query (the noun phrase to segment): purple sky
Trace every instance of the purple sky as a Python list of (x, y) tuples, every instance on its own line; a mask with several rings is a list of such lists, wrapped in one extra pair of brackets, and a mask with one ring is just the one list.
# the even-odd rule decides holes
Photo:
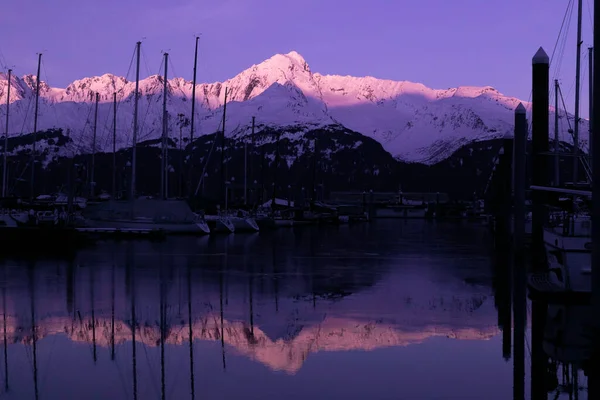
[[(471, 0), (344, 0), (210, 0), (114, 0), (92, 1), (70, 0), (19, 0), (8, 2), (2, 9), (0, 63), (12, 66), (17, 74), (35, 73), (36, 52), (44, 52), (43, 79), (53, 86), (64, 86), (76, 79), (108, 72), (126, 76), (136, 41), (143, 39), (143, 75), (158, 73), (163, 49), (171, 54), (174, 70), (170, 72), (191, 80), (194, 34), (202, 32), (198, 77), (199, 82), (222, 81), (275, 54), (295, 50), (302, 54), (315, 72), (417, 81), (435, 88), (446, 88), (460, 85), (493, 86), (503, 93), (527, 100), (530, 92), (531, 58), (541, 44), (551, 55), (555, 44), (568, 0), (511, 0), (493, 1)], [(570, 110), (574, 98), (575, 28), (576, 13), (574, 13), (559, 75)], [(583, 0), (583, 53), (591, 44), (591, 0)], [(584, 68), (582, 98), (582, 115), (587, 117), (587, 56), (581, 61)], [(551, 68), (551, 80), (556, 76)]]

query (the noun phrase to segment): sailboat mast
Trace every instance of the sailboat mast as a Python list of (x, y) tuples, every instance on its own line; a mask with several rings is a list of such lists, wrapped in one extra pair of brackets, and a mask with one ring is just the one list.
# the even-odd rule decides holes
[(559, 110), (558, 106), (559, 92), (559, 83), (557, 79), (555, 79), (554, 84), (555, 89), (554, 120), (554, 165), (555, 163), (554, 170), (555, 175), (554, 182), (555, 186), (559, 186), (559, 142)]
[(112, 199), (116, 199), (116, 122), (117, 100), (117, 94), (116, 91), (113, 95), (113, 136), (112, 140), (113, 144), (112, 148), (113, 152), (112, 161)]
[(93, 128), (92, 149), (91, 161), (90, 184), (90, 197), (94, 198), (95, 192), (95, 159), (96, 147), (97, 127), (98, 107), (100, 94), (96, 92), (95, 99), (95, 103), (94, 124)]
[(136, 42), (136, 81), (135, 85), (134, 106), (133, 136), (131, 168), (131, 177), (130, 198), (133, 207), (135, 198), (136, 186), (136, 152), (138, 133), (138, 114), (139, 92), (139, 83), (140, 61), (140, 54), (141, 42)]
[(34, 189), (35, 169), (35, 159), (37, 136), (37, 128), (39, 105), (39, 97), (40, 75), (42, 53), (38, 53), (38, 61), (36, 81), (35, 106), (34, 116), (33, 141), (31, 157), (31, 168), (30, 191), (30, 198), (32, 201), (35, 195)]
[(12, 69), (8, 69), (8, 85), (7, 89), (6, 112), (5, 133), (3, 155), (3, 176), (2, 197), (6, 197), (6, 193), (8, 184), (7, 180), (8, 176), (7, 171), (7, 160), (8, 144), (9, 122), (10, 100), (11, 81), (12, 73)]
[(593, 106), (593, 81), (594, 77), (593, 73), (594, 53), (593, 47), (588, 47), (588, 54), (589, 62), (588, 66), (589, 70), (589, 100), (588, 104), (589, 110), (588, 131), (589, 137), (589, 146), (588, 144), (589, 152), (589, 157), (590, 165), (591, 167), (592, 159), (593, 155), (591, 150), (593, 146), (592, 122)]
[(225, 204), (227, 201), (227, 197), (225, 182), (226, 177), (225, 175), (224, 164), (225, 142), (225, 131), (226, 111), (227, 97), (228, 91), (227, 86), (225, 89), (223, 111), (222, 124), (221, 147), (220, 169), (221, 193), (222, 196), (225, 195)]
[(573, 168), (573, 183), (576, 184), (578, 180), (579, 154), (579, 128), (580, 112), (579, 108), (580, 104), (580, 80), (581, 58), (582, 32), (582, 0), (578, 0), (577, 38), (576, 76), (575, 87), (575, 107), (574, 146), (573, 157), (574, 161)]
[(252, 119), (251, 141), (252, 145), (251, 150), (251, 160), (250, 164), (251, 172), (250, 174), (254, 189), (252, 190), (253, 196), (253, 207), (257, 206), (256, 205), (257, 194), (256, 193), (256, 183), (255, 170), (253, 166), (254, 164), (255, 140), (255, 116), (253, 116)]
[(195, 107), (196, 99), (195, 95), (196, 91), (197, 66), (198, 47), (199, 37), (200, 36), (196, 36), (195, 41), (195, 47), (194, 64), (193, 71), (192, 94), (191, 118), (190, 123), (190, 144), (192, 144), (194, 138), (195, 118)]
[(247, 205), (247, 149), (247, 141), (245, 141), (244, 144), (244, 195), (243, 197), (244, 201), (244, 205)]
[(168, 53), (164, 53), (164, 65), (163, 88), (163, 124), (161, 154), (161, 193), (160, 197), (163, 199), (166, 199), (166, 173), (167, 163), (166, 156), (167, 134), (167, 104), (168, 84), (167, 80), (168, 68)]
[(195, 41), (194, 65), (193, 70), (192, 93), (191, 111), (190, 126), (190, 157), (188, 177), (188, 183), (187, 185), (190, 198), (192, 194), (191, 184), (192, 180), (193, 166), (193, 146), (195, 123), (195, 115), (196, 93), (197, 64), (198, 48), (199, 36), (196, 36)]

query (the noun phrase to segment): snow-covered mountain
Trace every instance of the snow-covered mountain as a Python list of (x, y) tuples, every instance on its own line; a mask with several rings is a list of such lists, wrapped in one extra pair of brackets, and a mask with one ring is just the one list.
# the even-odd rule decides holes
[[(529, 103), (500, 93), (492, 87), (461, 87), (442, 90), (429, 88), (419, 83), (386, 80), (369, 77), (322, 75), (312, 71), (302, 56), (296, 52), (276, 55), (224, 82), (198, 84), (196, 89), (197, 117), (196, 135), (210, 134), (220, 130), (225, 89), (228, 88), (226, 136), (239, 138), (249, 134), (252, 116), (256, 116), (256, 123), (259, 131), (267, 127), (281, 131), (284, 137), (294, 141), (305, 132), (332, 126), (357, 132), (376, 140), (393, 156), (402, 161), (434, 164), (449, 157), (454, 151), (471, 142), (500, 138), (512, 134), (515, 107), (521, 101), (529, 109)], [(117, 148), (127, 147), (131, 142), (135, 83), (110, 74), (78, 80), (64, 88), (54, 88), (40, 81), (40, 105), (38, 129), (59, 128), (69, 132), (78, 151), (90, 151), (92, 142), (93, 108), (95, 93), (100, 95), (97, 145), (99, 149), (111, 149), (113, 94), (117, 93)], [(140, 81), (140, 124), (139, 141), (158, 138), (161, 133), (163, 77), (155, 75)], [(21, 78), (13, 77), (11, 84), (11, 115), (9, 137), (33, 131), (33, 114), (36, 77), (28, 75)], [(179, 113), (190, 118), (192, 83), (179, 78), (168, 80), (169, 96), (167, 102), (170, 116), (170, 136), (179, 138)], [(0, 74), (0, 104), (6, 103), (8, 81), (5, 74)], [(572, 142), (562, 115), (561, 141)], [(587, 145), (587, 121), (581, 121), (582, 147)], [(183, 127), (184, 136), (188, 136), (189, 128)], [(0, 109), (0, 115), (5, 116), (4, 104)]]

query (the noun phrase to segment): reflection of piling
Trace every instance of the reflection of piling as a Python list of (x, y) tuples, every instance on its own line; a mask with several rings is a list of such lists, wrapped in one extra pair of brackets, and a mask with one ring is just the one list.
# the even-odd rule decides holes
[(515, 125), (513, 150), (513, 191), (514, 195), (513, 242), (513, 271), (512, 275), (514, 328), (513, 335), (514, 350), (513, 359), (513, 398), (517, 400), (524, 399), (525, 367), (525, 336), (526, 314), (526, 286), (525, 249), (524, 243), (525, 225), (526, 156), (527, 130), (526, 109), (520, 103), (515, 110)]
[(94, 267), (90, 267), (90, 298), (91, 308), (92, 330), (92, 336), (93, 358), (95, 364), (97, 361), (97, 354), (96, 337), (96, 333), (95, 326), (96, 328), (95, 312), (95, 308), (94, 285)]
[(111, 360), (114, 361), (115, 357), (115, 265), (113, 262), (111, 270)]
[(194, 360), (193, 358), (194, 354), (193, 343), (193, 328), (192, 305), (192, 297), (191, 278), (192, 276), (191, 271), (191, 267), (188, 263), (187, 270), (187, 283), (188, 305), (188, 324), (189, 346), (190, 370), (190, 381), (191, 399), (194, 400), (195, 398), (195, 390), (194, 367)]
[(531, 312), (532, 333), (531, 334), (531, 400), (547, 400), (546, 374), (548, 357), (544, 351), (543, 347), (544, 337), (544, 330), (546, 323), (548, 308), (548, 304), (540, 300), (532, 301)]
[(37, 356), (37, 335), (36, 322), (35, 307), (36, 309), (35, 300), (35, 283), (34, 268), (34, 264), (28, 266), (30, 297), (30, 312), (32, 327), (32, 348), (33, 368), (34, 390), (35, 399), (39, 399), (38, 379)]
[(7, 280), (6, 273), (6, 265), (4, 265), (4, 276), (2, 289), (3, 307), (3, 329), (4, 365), (4, 377), (5, 391), (8, 391), (9, 387), (8, 357), (7, 348), (8, 350), (7, 336), (6, 305), (6, 284)]
[(375, 216), (375, 209), (374, 194), (373, 190), (370, 190), (369, 194), (368, 207), (368, 214), (369, 220), (372, 220)]
[[(547, 186), (548, 178), (547, 157), (544, 153), (548, 153), (549, 123), (549, 58), (541, 46), (532, 59), (532, 155), (533, 160), (532, 185)], [(543, 237), (543, 228), (546, 218), (544, 204), (545, 194), (540, 191), (533, 191), (532, 198), (533, 215), (532, 220), (532, 242), (533, 266), (534, 270), (544, 269), (545, 257)]]

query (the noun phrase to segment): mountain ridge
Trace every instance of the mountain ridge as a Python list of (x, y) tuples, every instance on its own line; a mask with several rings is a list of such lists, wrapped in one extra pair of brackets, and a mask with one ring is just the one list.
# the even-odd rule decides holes
[[(445, 89), (432, 89), (420, 83), (380, 79), (368, 76), (360, 77), (321, 74), (312, 71), (306, 60), (297, 52), (277, 54), (223, 82), (199, 83), (196, 87), (197, 108), (195, 137), (220, 131), (225, 86), (228, 88), (228, 108), (225, 132), (228, 137), (244, 137), (250, 133), (252, 115), (260, 126), (295, 132), (302, 135), (295, 127), (304, 125), (308, 129), (338, 125), (376, 140), (396, 159), (407, 162), (431, 165), (446, 159), (463, 145), (471, 142), (501, 138), (512, 135), (513, 111), (520, 101), (529, 108), (530, 103), (502, 94), (490, 86), (479, 87), (467, 86)], [(55, 88), (41, 81), (38, 129), (61, 128), (70, 132), (79, 153), (91, 149), (94, 93), (100, 93), (99, 118), (99, 148), (105, 150), (112, 130), (112, 107), (113, 93), (117, 92), (117, 148), (131, 147), (133, 103), (135, 84), (123, 77), (108, 73), (100, 76), (79, 79), (63, 88)], [(140, 81), (140, 122), (139, 141), (159, 138), (162, 128), (162, 101), (163, 77), (152, 75)], [(11, 118), (9, 137), (33, 131), (32, 101), (35, 91), (35, 75), (26, 75), (20, 78), (13, 76), (11, 88)], [(177, 115), (182, 114), (190, 119), (192, 83), (181, 78), (168, 78), (169, 95), (167, 105), (170, 116), (170, 138), (178, 138), (180, 127), (189, 137), (189, 126)], [(5, 73), (0, 75), (0, 109), (5, 112), (7, 78)], [(572, 143), (562, 111), (560, 140)], [(582, 148), (587, 146), (587, 121), (581, 120)]]

